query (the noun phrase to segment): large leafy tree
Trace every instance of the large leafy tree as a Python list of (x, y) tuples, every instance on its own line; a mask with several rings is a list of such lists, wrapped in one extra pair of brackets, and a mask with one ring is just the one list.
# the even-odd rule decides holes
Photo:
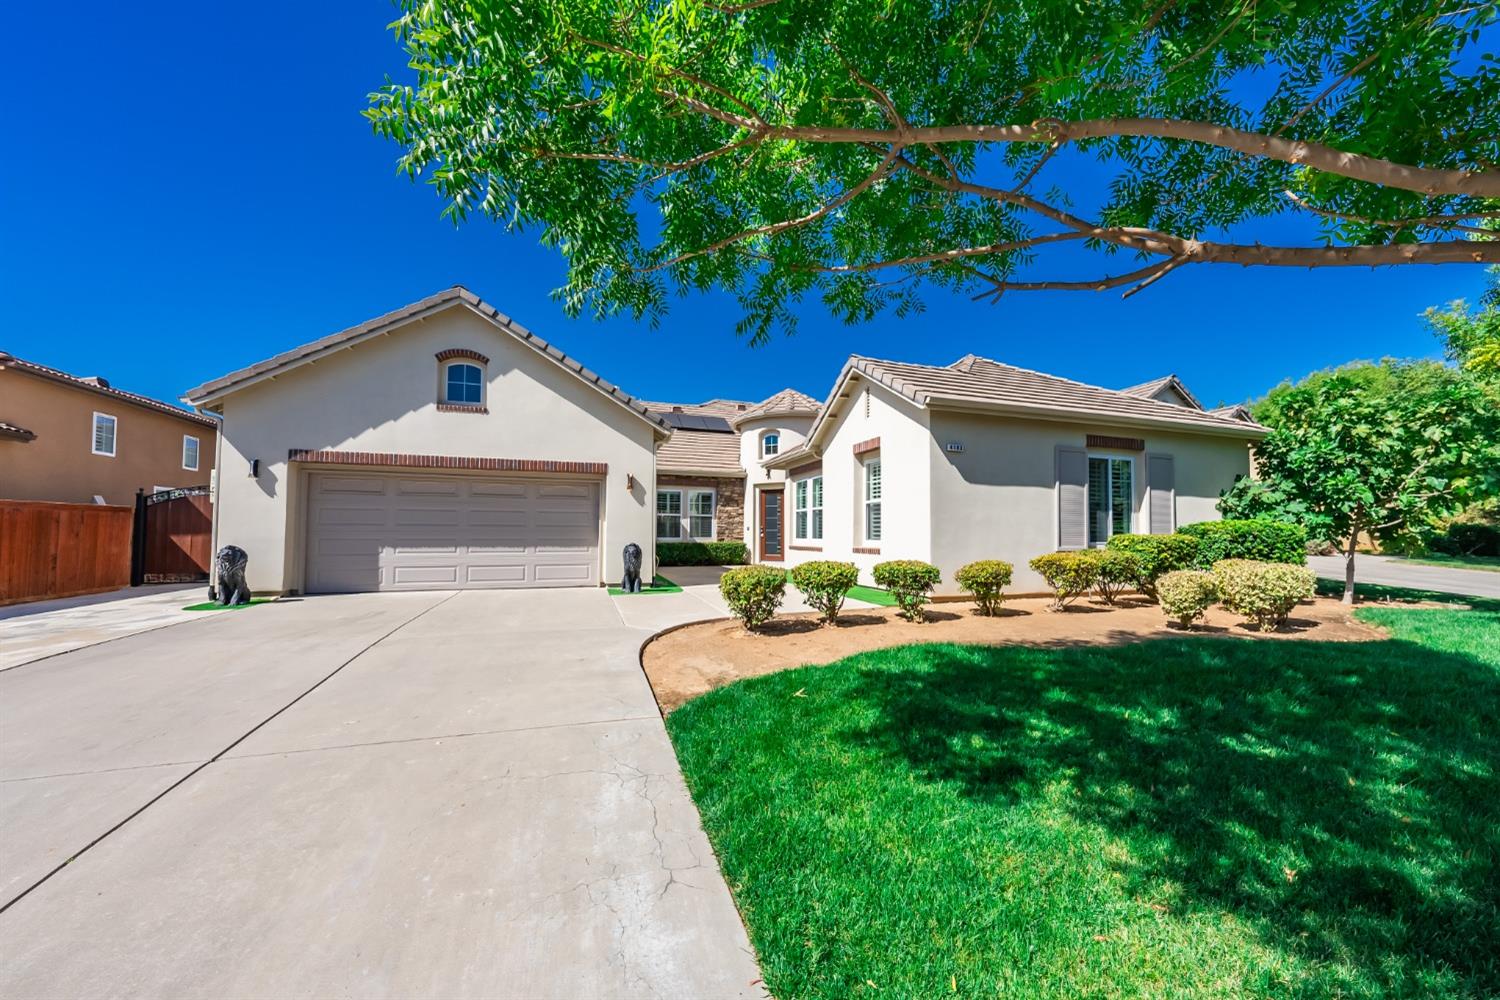
[(1500, 379), (1500, 267), (1491, 267), (1489, 271), (1489, 282), (1477, 309), (1471, 309), (1464, 300), (1455, 300), (1444, 309), (1432, 308), (1424, 313), (1429, 326), (1442, 340), (1448, 357), (1466, 371), (1482, 378)]
[(1341, 542), (1346, 557), (1345, 603), (1354, 599), (1355, 548), (1362, 534), (1387, 542), (1399, 541), (1442, 516), (1455, 514), (1471, 502), (1500, 493), (1500, 402), (1484, 385), (1462, 372), (1435, 362), (1384, 362), (1315, 373), (1299, 383), (1280, 386), (1254, 407), (1255, 416), (1274, 429), (1255, 449), (1256, 478), (1241, 479), (1220, 501), (1220, 511), (1229, 517), (1273, 517), (1305, 524), (1311, 537)]
[[(570, 265), (562, 299), (570, 311), (657, 317), (681, 290), (728, 288), (744, 307), (742, 330), (758, 338), (792, 322), (791, 304), (813, 294), (848, 321), (919, 306), (924, 286), (996, 297), (1011, 290), (1143, 288), (1181, 267), (1214, 264), (1306, 267), (1500, 261), (1500, 241), (1463, 239), (1500, 210), (1500, 70), (1493, 56), (1497, 5), (1440, 0), (1011, 0), (402, 0), (394, 29), (415, 71), (415, 83), (387, 83), (367, 110), (377, 132), (403, 145), (402, 168), (431, 181), (456, 221), (477, 212), (539, 233)], [(1307, 217), (1308, 240), (1279, 245), (1266, 220), (1287, 211)], [(1052, 258), (1067, 243), (1094, 253)]]

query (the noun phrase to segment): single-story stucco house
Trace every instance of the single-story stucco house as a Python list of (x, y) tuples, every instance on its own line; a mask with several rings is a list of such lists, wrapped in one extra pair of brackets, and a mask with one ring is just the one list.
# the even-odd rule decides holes
[(295, 593), (483, 587), (597, 586), (618, 580), (625, 544), (639, 543), (653, 567), (658, 541), (744, 540), (754, 561), (788, 566), (814, 557), (846, 559), (868, 570), (884, 558), (915, 558), (937, 563), (951, 594), (953, 572), (966, 561), (994, 556), (1016, 564), (1016, 590), (1041, 589), (1025, 562), (1041, 552), (1101, 544), (1117, 531), (1170, 531), (1182, 523), (1215, 518), (1218, 493), (1250, 470), (1248, 445), (1266, 433), (1239, 411), (1205, 411), (1175, 376), (1124, 390), (1105, 389), (968, 356), (946, 368), (851, 357), (823, 402), (789, 388), (761, 401), (714, 399), (697, 404), (641, 401), (596, 375), (459, 286), (189, 390), (184, 401), (222, 418), (215, 492), (216, 546), (235, 543), (250, 553), (249, 582), (256, 592)]

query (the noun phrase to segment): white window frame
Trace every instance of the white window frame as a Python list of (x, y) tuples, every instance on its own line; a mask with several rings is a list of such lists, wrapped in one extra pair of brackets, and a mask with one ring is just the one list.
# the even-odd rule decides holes
[[(772, 429), (763, 432), (760, 436), (760, 458), (767, 458), (774, 457), (779, 454), (779, 447), (780, 437), (779, 430)], [(768, 443), (774, 441), (774, 445), (773, 450), (767, 450)]]
[[(877, 454), (864, 460), (861, 471), (862, 485), (861, 534), (864, 542), (871, 545), (877, 545), (882, 541), (883, 531), (883, 467), (880, 456)], [(880, 533), (872, 537), (869, 529), (871, 524), (870, 511), (872, 505), (880, 509)], [(879, 495), (874, 497), (870, 495), (870, 470), (872, 466), (879, 469)]]
[[(199, 471), (201, 455), (201, 443), (198, 436), (183, 434), (182, 469), (189, 471)], [(191, 465), (188, 464), (188, 442), (192, 442), (193, 452), (193, 461)]]
[[(91, 437), (90, 441), (92, 454), (107, 457), (116, 457), (118, 450), (118, 419), (113, 415), (99, 411), (94, 411), (91, 424)], [(106, 451), (100, 450), (97, 445), (101, 419), (109, 421), (110, 431), (110, 450)]]
[[(487, 374), (485, 366), (476, 359), (461, 357), (444, 362), (441, 369), (440, 399), (445, 405), (479, 407), (487, 406)], [(452, 399), (449, 395), (450, 373), (455, 366), (473, 367), (479, 374), (479, 400), (473, 401)]]
[[(717, 539), (717, 492), (715, 488), (707, 487), (689, 487), (684, 489), (683, 515), (683, 539), (690, 541), (712, 541)], [(692, 521), (694, 517), (703, 517), (692, 512), (693, 497), (704, 495), (710, 496), (713, 511), (709, 516), (709, 534), (706, 536), (694, 534), (692, 530)]]
[[(658, 541), (679, 542), (688, 540), (685, 536), (684, 527), (682, 520), (684, 510), (683, 499), (683, 490), (679, 488), (658, 488), (653, 509), (654, 523)], [(677, 507), (678, 535), (674, 536), (662, 535), (660, 525), (662, 517), (671, 517), (671, 512), (661, 512), (660, 507), (660, 497), (664, 494), (672, 494), (677, 496), (678, 500)]]
[(818, 492), (823, 486), (823, 476), (819, 473), (794, 480), (793, 489), (794, 504), (793, 509), (793, 539), (802, 542), (823, 541), (823, 526), (814, 516), (824, 513), (824, 497), (818, 497)]
[[(677, 517), (679, 534), (675, 536), (660, 535), (660, 518), (671, 517), (671, 513), (662, 513), (654, 506), (653, 511), (656, 521), (657, 541), (672, 542), (712, 541), (717, 539), (717, 489), (710, 487), (659, 487), (655, 494), (672, 494), (678, 497), (678, 508)], [(703, 517), (692, 513), (692, 497), (705, 494), (711, 496), (713, 512), (710, 516), (710, 532), (707, 536), (692, 533), (692, 520), (694, 516)]]
[(1092, 534), (1092, 512), (1089, 506), (1089, 465), (1094, 459), (1128, 463), (1130, 467), (1130, 482), (1129, 523), (1126, 533), (1133, 533), (1139, 521), (1139, 514), (1136, 496), (1138, 483), (1135, 457), (1130, 455), (1120, 455), (1087, 451), (1085, 467), (1085, 510), (1090, 520), (1086, 525), (1085, 537), (1087, 548), (1102, 548), (1106, 546), (1109, 538), (1115, 534), (1113, 523), (1113, 493), (1110, 471), (1106, 472), (1106, 496), (1110, 503), (1110, 515), (1107, 519), (1108, 531), (1101, 542), (1090, 541)]

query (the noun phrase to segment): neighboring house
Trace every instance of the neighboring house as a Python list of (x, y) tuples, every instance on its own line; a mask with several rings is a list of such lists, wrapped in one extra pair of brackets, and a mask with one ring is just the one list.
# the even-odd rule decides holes
[(223, 417), (215, 544), (236, 544), (248, 552), (248, 582), (254, 591), (306, 592), (599, 585), (620, 579), (626, 543), (640, 543), (649, 567), (654, 564), (655, 448), (673, 433), (663, 418), (462, 288), (454, 288), (190, 390), (184, 399)]
[(1026, 562), (1041, 552), (1103, 544), (1112, 532), (1169, 532), (1182, 523), (1215, 518), (1218, 493), (1250, 470), (1248, 445), (1266, 431), (1248, 420), (1206, 412), (1175, 376), (1125, 391), (1100, 388), (969, 356), (946, 368), (851, 357), (824, 403), (788, 388), (759, 403), (718, 398), (697, 404), (639, 401), (571, 360), (460, 287), (192, 389), (186, 400), (223, 416), (217, 539), (248, 550), (250, 583), (256, 591), (336, 591), (601, 585), (621, 575), (623, 546), (638, 542), (653, 567), (657, 542), (744, 539), (754, 561), (786, 566), (817, 557), (855, 561), (867, 581), (872, 564), (890, 558), (924, 559), (940, 565), (949, 594), (955, 569), (974, 558), (1002, 558), (1016, 564), (1016, 590), (1042, 589)]
[(787, 563), (822, 557), (854, 561), (866, 578), (872, 564), (896, 557), (934, 562), (944, 575), (940, 593), (955, 593), (954, 574), (961, 565), (979, 558), (1001, 558), (1015, 565), (1014, 589), (1020, 593), (1045, 589), (1027, 562), (1042, 552), (1102, 545), (1116, 532), (1167, 533), (1184, 523), (1216, 519), (1219, 492), (1250, 471), (1249, 445), (1267, 432), (1254, 423), (1205, 412), (1174, 376), (1132, 390), (1111, 390), (1023, 369), (971, 355), (945, 368), (854, 357), (847, 363), (801, 447), (781, 454), (769, 466), (785, 471), (795, 495), (819, 496), (823, 507), (803, 520), (800, 499), (794, 501)]
[(0, 498), (88, 503), (101, 499), (111, 505), (133, 504), (136, 493), (209, 484), (214, 466), (217, 425), (215, 419), (114, 387), (100, 377), (81, 378), (0, 352)]

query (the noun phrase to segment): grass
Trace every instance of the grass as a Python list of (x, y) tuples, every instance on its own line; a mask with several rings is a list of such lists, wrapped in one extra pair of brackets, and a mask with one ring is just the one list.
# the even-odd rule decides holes
[(215, 611), (238, 610), (274, 601), (274, 598), (252, 598), (249, 603), (238, 605), (220, 605), (214, 602), (205, 602), (187, 606), (181, 610), (188, 611)]
[(1437, 553), (1428, 553), (1418, 557), (1404, 558), (1400, 561), (1408, 563), (1448, 568), (1500, 572), (1500, 557), (1471, 555), (1460, 556)]
[(882, 589), (861, 585), (856, 585), (847, 592), (846, 597), (885, 607), (896, 606), (897, 602), (889, 592)]
[[(1422, 602), (1455, 604), (1485, 611), (1500, 612), (1500, 599), (1482, 597), (1423, 589), (1372, 584), (1356, 583), (1355, 592), (1360, 602)], [(1316, 582), (1316, 592), (1324, 596), (1342, 597), (1344, 582), (1320, 578)]]
[[(682, 593), (682, 587), (664, 577), (658, 575), (648, 584), (643, 584), (639, 595), (654, 594)], [(620, 587), (609, 587), (608, 594), (615, 596), (637, 596), (633, 594), (627, 595)]]
[(667, 718), (685, 774), (751, 932), (770, 991), (780, 997), (1487, 997), (1500, 989), (1500, 601), (1469, 609), (1369, 608), (1358, 614), (1391, 630), (1390, 640), (1371, 643), (1261, 642), (1182, 638), (1111, 648), (904, 647), (743, 681), (694, 700)]

